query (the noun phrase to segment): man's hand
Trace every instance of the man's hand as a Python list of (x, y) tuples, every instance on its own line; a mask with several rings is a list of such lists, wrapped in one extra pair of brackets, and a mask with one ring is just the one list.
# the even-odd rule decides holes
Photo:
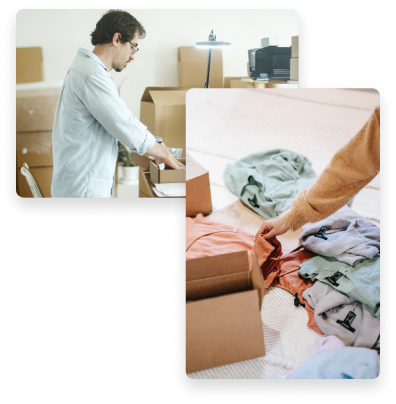
[(156, 142), (152, 148), (148, 150), (147, 154), (154, 156), (156, 158), (155, 161), (157, 165), (161, 163), (165, 163), (165, 165), (177, 170), (182, 170), (186, 168), (182, 163), (178, 162), (166, 147), (167, 146), (163, 143), (160, 144)]
[(288, 231), (290, 227), (285, 224), (279, 217), (276, 218), (264, 221), (257, 233), (255, 237), (256, 241), (258, 237), (258, 236), (262, 234), (264, 239), (267, 239), (284, 234)]
[(167, 154), (166, 158), (162, 159), (160, 158), (156, 158), (156, 164), (163, 163), (168, 166), (174, 169), (180, 170), (181, 169), (185, 169), (186, 167), (175, 158), (174, 157), (167, 148), (164, 142), (163, 141), (160, 145), (166, 149)]

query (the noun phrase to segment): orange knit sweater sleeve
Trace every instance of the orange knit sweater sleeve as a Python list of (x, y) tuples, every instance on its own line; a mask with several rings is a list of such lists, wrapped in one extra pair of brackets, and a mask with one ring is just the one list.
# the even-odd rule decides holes
[(311, 187), (302, 191), (294, 198), (292, 207), (280, 215), (281, 220), (294, 231), (307, 223), (314, 223), (327, 217), (345, 205), (365, 186), (377, 175), (380, 169), (380, 108), (377, 107), (364, 127), (343, 147), (334, 155), (330, 163)]

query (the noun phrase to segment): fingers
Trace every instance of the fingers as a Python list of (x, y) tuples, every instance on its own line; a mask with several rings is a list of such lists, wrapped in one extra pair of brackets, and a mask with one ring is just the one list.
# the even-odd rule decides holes
[(257, 240), (258, 236), (262, 234), (268, 233), (272, 228), (273, 227), (269, 226), (265, 221), (261, 226), (257, 233), (256, 232), (255, 240)]
[(275, 229), (276, 228), (272, 228), (269, 232), (262, 235), (263, 238), (265, 239), (269, 239), (274, 237), (278, 235)]

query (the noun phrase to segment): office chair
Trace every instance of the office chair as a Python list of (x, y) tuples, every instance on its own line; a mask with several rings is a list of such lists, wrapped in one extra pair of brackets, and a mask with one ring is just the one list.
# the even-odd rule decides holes
[(28, 164), (24, 163), (22, 168), (21, 166), (21, 172), (23, 176), (25, 176), (26, 179), (34, 197), (37, 198), (42, 198), (43, 196), (42, 192), (36, 181), (34, 177), (29, 170)]

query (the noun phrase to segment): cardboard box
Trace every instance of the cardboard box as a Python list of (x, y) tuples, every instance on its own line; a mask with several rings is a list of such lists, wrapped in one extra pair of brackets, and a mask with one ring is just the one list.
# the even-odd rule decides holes
[(239, 252), (209, 257), (187, 260), (186, 267), (186, 372), (189, 373), (264, 356), (265, 352), (263, 329), (260, 312), (264, 291), (264, 286), (256, 255), (253, 257), (251, 270), (249, 266), (248, 251)]
[(225, 77), (224, 80), (224, 88), (246, 88), (246, 82), (244, 82), (240, 79), (244, 79), (249, 77)]
[[(35, 176), (39, 185), (43, 192), (43, 197), (51, 197), (51, 189), (53, 157), (52, 152), (52, 133), (54, 117), (60, 92), (60, 89), (38, 89), (34, 90), (16, 90), (16, 155), (17, 167), (22, 167), (25, 162), (30, 168), (31, 173)], [(23, 197), (33, 197), (26, 180), (18, 170), (17, 173), (17, 193)]]
[[(152, 161), (150, 161), (150, 179), (153, 184), (168, 183), (184, 183), (186, 180), (186, 170), (177, 170), (167, 167), (163, 170), (160, 170), (158, 166)], [(186, 163), (186, 159), (176, 159), (180, 162), (185, 165)]]
[(16, 83), (26, 83), (33, 82), (44, 81), (44, 69), (42, 47), (25, 47), (23, 48), (16, 48)]
[[(251, 234), (255, 235), (265, 219), (245, 205), (242, 201), (239, 200), (208, 216), (213, 221), (229, 225), (243, 230)], [(300, 246), (300, 242), (299, 237), (303, 229), (299, 229), (295, 231), (290, 230), (277, 238), (282, 245), (282, 250), (285, 255)]]
[(299, 79), (299, 58), (291, 58), (290, 61), (290, 80), (294, 80), (298, 81)]
[(139, 167), (139, 198), (143, 197), (144, 198), (153, 197), (157, 197), (157, 196), (152, 189), (155, 185), (151, 183), (150, 178), (150, 173), (144, 173), (142, 167)]
[[(208, 49), (200, 49), (193, 46), (191, 47), (179, 47), (178, 52), (178, 81), (179, 87), (203, 88), (206, 81), (208, 54)], [(212, 49), (211, 56), (209, 83), (209, 88), (223, 88), (223, 70), (222, 49)]]
[(155, 135), (162, 137), (167, 147), (174, 148), (184, 148), (186, 144), (186, 94), (189, 88), (165, 87), (147, 87), (141, 99), (140, 120), (143, 124), (147, 126), (148, 130)]
[(37, 89), (33, 90), (20, 90), (16, 91), (16, 131), (19, 132), (47, 131), (52, 131), (55, 113), (60, 92), (60, 89)]
[(210, 186), (209, 175), (208, 171), (187, 153), (186, 154), (186, 216), (189, 217), (195, 216), (199, 213), (206, 215), (210, 214), (212, 211), (212, 207)]
[[(38, 185), (42, 192), (42, 197), (51, 197), (51, 185), (52, 179), (53, 167), (36, 167), (29, 170), (35, 179)], [(26, 179), (21, 173), (19, 168), (17, 168), (18, 186), (18, 195), (22, 197), (33, 197), (33, 195)]]
[(291, 57), (294, 58), (298, 58), (299, 56), (299, 36), (292, 36), (291, 53)]
[(25, 162), (30, 167), (44, 167), (53, 165), (52, 146), (52, 131), (45, 131), (43, 132), (26, 132), (16, 133), (16, 155), (17, 167), (22, 167)]
[(131, 160), (133, 162), (140, 167), (141, 167), (143, 172), (149, 171), (148, 170), (150, 166), (150, 162), (151, 160), (146, 156), (145, 155), (141, 156), (136, 153), (133, 153)]

